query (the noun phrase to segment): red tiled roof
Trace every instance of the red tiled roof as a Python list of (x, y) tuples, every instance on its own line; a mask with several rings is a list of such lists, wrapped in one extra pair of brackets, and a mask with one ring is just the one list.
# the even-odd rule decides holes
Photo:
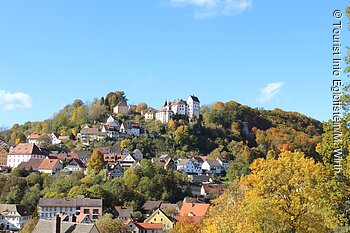
[(41, 155), (43, 154), (42, 150), (38, 148), (35, 144), (27, 143), (21, 143), (17, 145), (13, 150), (8, 153), (11, 154), (15, 154), (13, 155), (20, 154), (37, 154)]
[(57, 159), (44, 159), (40, 164), (38, 169), (46, 170), (50, 170), (54, 169), (54, 168), (57, 164), (58, 162), (59, 164), (59, 160)]
[(34, 170), (38, 170), (39, 167), (41, 163), (44, 159), (35, 158), (31, 158), (28, 162), (21, 162), (18, 166), (17, 168), (19, 169), (23, 169), (28, 170), (31, 168)]
[(51, 138), (50, 134), (31, 134), (26, 138), (31, 139), (45, 139), (45, 138), (49, 139)]
[(155, 229), (163, 229), (163, 224), (159, 223), (144, 223), (134, 222), (134, 224), (138, 226), (141, 229), (146, 229), (150, 230)]
[(189, 213), (194, 215), (195, 216), (204, 216), (206, 213), (209, 207), (209, 204), (195, 203), (183, 203), (183, 205), (180, 211), (180, 216), (188, 216)]

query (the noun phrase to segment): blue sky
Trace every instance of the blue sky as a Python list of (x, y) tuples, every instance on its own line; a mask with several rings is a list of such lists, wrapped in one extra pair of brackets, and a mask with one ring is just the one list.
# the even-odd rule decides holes
[[(106, 0), (63, 0), (59, 1), (33, 0), (13, 0), (0, 2), (0, 125), (10, 126), (15, 123), (48, 119), (65, 105), (77, 99), (88, 100), (106, 95), (110, 91), (124, 90), (131, 104), (145, 102), (156, 108), (160, 108), (165, 99), (186, 98), (191, 94), (198, 96), (202, 104), (233, 100), (252, 107), (279, 108), (290, 111), (296, 111), (320, 120), (326, 120), (331, 117), (332, 27), (334, 20), (332, 13), (336, 8), (345, 11), (346, 1), (326, 1), (318, 4), (314, 1), (240, 0)], [(346, 43), (349, 39), (349, 32), (343, 28), (342, 33), (343, 50), (344, 56)]]

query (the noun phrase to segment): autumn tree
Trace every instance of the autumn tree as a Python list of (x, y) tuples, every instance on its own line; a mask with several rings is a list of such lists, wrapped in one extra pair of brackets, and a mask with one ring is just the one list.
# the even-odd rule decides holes
[(89, 171), (93, 170), (95, 173), (99, 173), (104, 167), (104, 158), (102, 153), (98, 150), (94, 150), (94, 151), (88, 161), (87, 170)]
[(193, 218), (186, 216), (178, 221), (175, 226), (175, 232), (180, 233), (195, 233), (200, 232), (200, 229), (199, 224), (194, 222)]
[(111, 214), (106, 214), (104, 215), (96, 221), (96, 225), (100, 233), (112, 233), (110, 232), (117, 233), (122, 233), (127, 232), (127, 225), (126, 225), (121, 221), (117, 219), (113, 219)]
[(310, 232), (329, 232), (345, 223), (344, 222), (341, 207), (344, 200), (344, 184), (335, 177), (332, 169), (320, 163), (316, 163), (313, 159), (305, 157), (303, 153), (285, 151), (279, 155), (277, 159), (272, 158), (268, 159), (258, 159), (254, 161), (250, 167), (251, 173), (232, 185), (229, 190), (216, 201), (216, 205), (210, 209), (209, 213), (203, 224), (203, 232), (267, 232), (271, 233), (278, 232), (293, 232), (297, 233)]

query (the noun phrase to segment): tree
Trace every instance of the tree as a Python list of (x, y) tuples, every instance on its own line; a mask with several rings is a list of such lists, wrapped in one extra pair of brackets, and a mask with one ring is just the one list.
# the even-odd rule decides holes
[(194, 222), (193, 218), (186, 216), (176, 223), (175, 227), (175, 231), (178, 233), (192, 233), (201, 232), (199, 231), (200, 229), (199, 224)]
[(291, 232), (295, 233), (310, 232), (328, 232), (344, 223), (341, 206), (343, 205), (345, 189), (344, 183), (338, 180), (330, 166), (326, 166), (321, 163), (316, 163), (312, 158), (305, 158), (304, 153), (284, 151), (277, 159), (258, 159), (254, 161), (250, 167), (251, 173), (243, 178), (229, 189), (225, 194), (216, 201), (216, 206), (211, 209), (208, 216), (205, 220), (203, 226), (203, 232)]
[(136, 112), (140, 113), (141, 111), (147, 109), (148, 107), (147, 103), (143, 102), (139, 104), (138, 104), (136, 108)]
[(122, 233), (127, 232), (127, 227), (122, 221), (115, 219), (113, 219), (111, 214), (106, 214), (96, 221), (96, 225), (100, 233), (112, 233), (110, 232), (117, 233)]
[(104, 158), (102, 153), (98, 150), (94, 150), (94, 151), (88, 161), (87, 170), (89, 171), (93, 170), (96, 172), (94, 173), (99, 173), (104, 167)]

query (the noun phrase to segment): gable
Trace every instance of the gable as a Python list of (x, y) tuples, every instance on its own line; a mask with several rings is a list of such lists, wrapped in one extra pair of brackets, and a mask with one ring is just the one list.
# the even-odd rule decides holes
[(151, 214), (144, 222), (147, 223), (157, 223), (168, 224), (172, 224), (173, 222), (162, 210), (158, 208), (158, 209)]

